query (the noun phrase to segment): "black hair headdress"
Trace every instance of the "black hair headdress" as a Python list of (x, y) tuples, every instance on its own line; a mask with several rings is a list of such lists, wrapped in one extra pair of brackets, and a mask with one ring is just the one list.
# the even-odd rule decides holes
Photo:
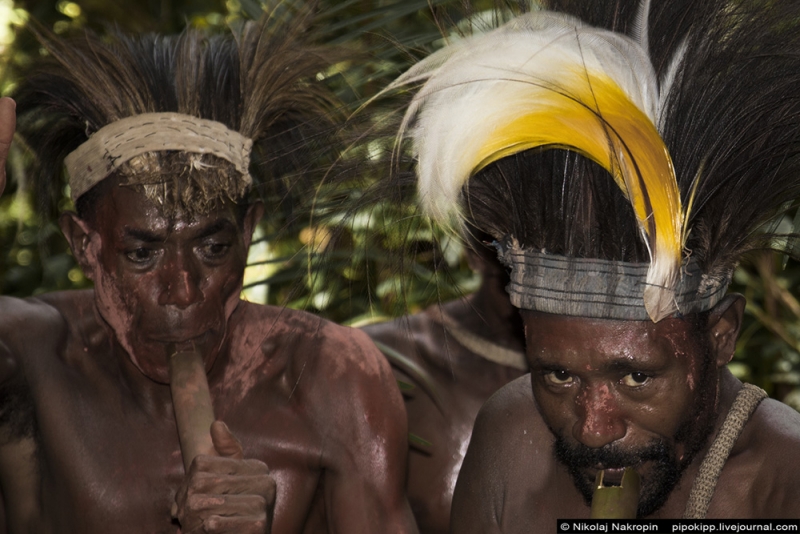
[[(139, 154), (120, 166), (106, 143), (99, 143), (109, 169), (130, 183), (145, 184), (145, 190), (189, 210), (199, 210), (225, 196), (239, 202), (250, 189), (247, 164), (261, 196), (282, 198), (313, 164), (319, 164), (320, 150), (333, 146), (329, 136), (340, 105), (322, 79), (328, 68), (343, 58), (342, 52), (308, 42), (307, 33), (311, 9), (284, 20), (265, 14), (259, 22), (247, 22), (229, 35), (207, 35), (191, 28), (176, 36), (143, 35), (130, 36), (114, 32), (106, 39), (89, 32), (75, 39), (63, 39), (35, 24), (30, 28), (49, 54), (26, 73), (16, 93), (20, 132), (35, 154), (41, 171), (36, 174), (38, 198), (44, 210), (52, 211), (63, 187), (63, 160), (108, 125), (149, 114), (170, 120), (169, 112), (188, 119), (190, 129), (202, 125), (212, 125), (210, 138), (227, 129), (238, 152), (248, 152), (234, 161), (208, 150), (181, 150), (165, 144), (161, 150)], [(190, 179), (177, 186), (176, 175)], [(247, 149), (252, 141), (252, 158)]]

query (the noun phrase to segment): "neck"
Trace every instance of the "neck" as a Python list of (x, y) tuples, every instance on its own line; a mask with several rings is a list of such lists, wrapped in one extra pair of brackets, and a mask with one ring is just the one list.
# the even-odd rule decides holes
[(160, 417), (167, 418), (173, 418), (172, 400), (169, 385), (158, 382), (145, 375), (132, 361), (130, 356), (125, 349), (112, 335), (112, 351), (114, 358), (118, 365), (120, 379), (125, 385), (125, 391), (129, 393), (134, 402), (146, 413)]

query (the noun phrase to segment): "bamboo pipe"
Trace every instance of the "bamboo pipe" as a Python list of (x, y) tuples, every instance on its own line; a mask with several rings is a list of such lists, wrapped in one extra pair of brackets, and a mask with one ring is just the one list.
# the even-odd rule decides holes
[(181, 449), (185, 469), (187, 473), (192, 462), (197, 455), (217, 455), (211, 439), (210, 428), (215, 419), (202, 355), (195, 350), (175, 351), (169, 359), (170, 387)]
[(626, 468), (623, 473), (621, 484), (617, 486), (603, 486), (604, 471), (599, 472), (596, 477), (595, 488), (592, 500), (590, 519), (635, 519), (637, 515), (640, 489), (640, 477), (634, 469)]

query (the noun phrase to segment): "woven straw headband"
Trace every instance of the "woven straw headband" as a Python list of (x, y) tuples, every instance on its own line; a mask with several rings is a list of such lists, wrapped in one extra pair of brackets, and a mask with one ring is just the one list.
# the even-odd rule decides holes
[[(503, 244), (495, 243), (501, 262), (511, 269), (510, 282), (507, 288), (511, 303), (518, 308), (561, 315), (622, 320), (650, 320), (643, 298), (649, 264), (566, 257), (521, 249), (516, 241), (507, 239)], [(675, 311), (685, 315), (705, 311), (717, 304), (725, 294), (729, 280), (710, 277), (703, 273), (696, 260), (690, 260), (683, 263), (679, 282), (675, 291)]]
[(199, 154), (211, 154), (232, 163), (247, 186), (253, 183), (248, 171), (252, 141), (218, 122), (177, 113), (146, 113), (118, 120), (103, 127), (64, 159), (70, 179), (71, 197), (74, 201), (131, 159), (145, 153), (171, 150)]

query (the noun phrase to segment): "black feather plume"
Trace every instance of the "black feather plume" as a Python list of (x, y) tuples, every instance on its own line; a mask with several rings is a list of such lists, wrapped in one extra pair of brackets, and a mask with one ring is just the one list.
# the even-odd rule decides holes
[[(87, 32), (73, 39), (61, 38), (34, 21), (29, 28), (47, 51), (47, 56), (34, 63), (13, 96), (18, 101), (19, 131), (35, 154), (40, 170), (35, 176), (40, 207), (47, 214), (54, 212), (63, 187), (63, 159), (95, 132), (118, 119), (150, 112), (177, 112), (217, 121), (255, 141), (250, 169), (259, 193), (273, 204), (289, 197), (293, 189), (314, 185), (309, 175), (335, 156), (336, 143), (331, 141), (342, 109), (324, 79), (328, 69), (348, 56), (342, 49), (310, 43), (306, 30), (313, 12), (310, 7), (289, 18), (264, 18), (243, 24), (234, 34), (208, 35), (191, 28), (176, 36), (143, 35), (131, 36), (112, 30), (106, 38)], [(158, 153), (157, 175), (186, 174), (188, 155), (181, 153)], [(203, 156), (219, 174), (233, 173), (226, 162), (208, 154)], [(229, 188), (222, 185), (218, 194)]]

